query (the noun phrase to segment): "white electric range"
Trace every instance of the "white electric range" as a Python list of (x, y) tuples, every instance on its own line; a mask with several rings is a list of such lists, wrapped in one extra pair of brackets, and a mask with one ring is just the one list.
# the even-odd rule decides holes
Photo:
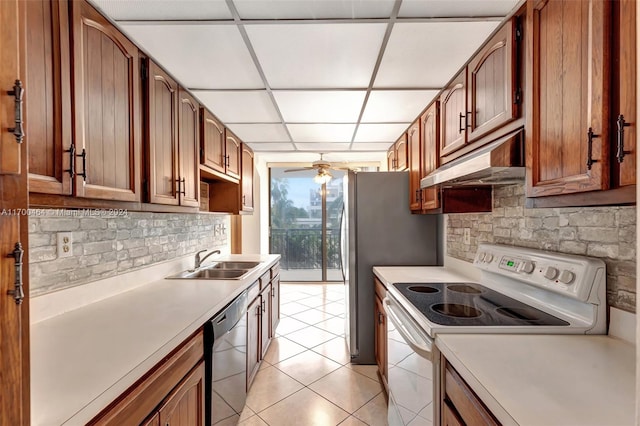
[(387, 282), (387, 296), (383, 302), (388, 319), (387, 328), (389, 411), (389, 425), (426, 425), (439, 424), (440, 413), (436, 403), (440, 390), (439, 375), (439, 355), (433, 341), (439, 333), (474, 333), (605, 334), (607, 327), (606, 304), (606, 270), (604, 262), (597, 259), (518, 247), (481, 243), (474, 260), (474, 266), (482, 271), (479, 282), (466, 282), (440, 274), (432, 280), (422, 276), (419, 282)]

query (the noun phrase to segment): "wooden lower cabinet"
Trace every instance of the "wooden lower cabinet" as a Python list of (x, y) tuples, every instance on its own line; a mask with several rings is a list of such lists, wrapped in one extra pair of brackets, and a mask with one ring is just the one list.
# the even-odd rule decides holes
[(250, 303), (247, 312), (247, 389), (249, 388), (258, 370), (261, 357), (260, 346), (260, 337), (261, 317), (260, 313), (261, 307), (261, 297), (257, 296), (254, 301)]
[(271, 281), (271, 309), (270, 311), (271, 315), (271, 319), (269, 337), (273, 338), (275, 336), (275, 332), (280, 319), (280, 276), (278, 273)]
[(270, 283), (263, 288), (261, 295), (261, 329), (260, 333), (261, 337), (260, 341), (261, 353), (261, 360), (265, 356), (270, 342), (271, 320), (271, 302), (272, 288)]
[(204, 363), (203, 358), (204, 350), (203, 331), (199, 330), (158, 364), (124, 393), (87, 424), (92, 425), (156, 425), (160, 424), (174, 426), (184, 425), (195, 426), (204, 425)]
[(442, 374), (442, 381), (443, 385), (441, 405), (442, 421), (442, 426), (456, 426), (460, 425), (479, 426), (496, 426), (501, 424), (498, 421), (453, 367), (447, 362), (446, 358), (442, 357), (441, 364), (444, 368)]
[(382, 301), (386, 294), (386, 289), (382, 283), (376, 278), (374, 278), (375, 284), (375, 303), (374, 307), (375, 323), (374, 343), (375, 351), (375, 356), (378, 367), (378, 371), (386, 388), (387, 385), (387, 346), (386, 342), (387, 334), (387, 322), (386, 315)]

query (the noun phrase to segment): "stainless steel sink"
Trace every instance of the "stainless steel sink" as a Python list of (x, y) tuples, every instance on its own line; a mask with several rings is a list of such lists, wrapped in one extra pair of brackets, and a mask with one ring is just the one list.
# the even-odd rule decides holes
[(237, 261), (219, 261), (211, 268), (216, 269), (222, 269), (226, 270), (233, 269), (244, 269), (246, 270), (251, 269), (259, 265), (259, 262)]
[(190, 272), (192, 271), (184, 271), (178, 274), (168, 277), (168, 279), (207, 279), (211, 280), (240, 279), (249, 272), (249, 270), (243, 269), (222, 269), (208, 268)]

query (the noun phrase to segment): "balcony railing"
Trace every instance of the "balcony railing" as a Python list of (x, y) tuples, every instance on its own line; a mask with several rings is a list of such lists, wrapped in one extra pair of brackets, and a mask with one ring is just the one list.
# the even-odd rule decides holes
[[(291, 229), (275, 229), (271, 228), (270, 253), (281, 254), (280, 266), (284, 269), (322, 269), (322, 229), (289, 228)], [(340, 228), (327, 228), (327, 269), (341, 269), (340, 246)]]

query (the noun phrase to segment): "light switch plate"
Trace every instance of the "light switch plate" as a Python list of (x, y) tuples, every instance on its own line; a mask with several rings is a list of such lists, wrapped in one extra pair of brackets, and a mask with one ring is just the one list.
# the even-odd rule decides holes
[(463, 231), (463, 242), (465, 245), (469, 245), (471, 244), (470, 235), (470, 228), (464, 228)]
[(61, 232), (57, 234), (57, 253), (59, 258), (71, 257), (73, 254), (73, 243), (72, 232)]

